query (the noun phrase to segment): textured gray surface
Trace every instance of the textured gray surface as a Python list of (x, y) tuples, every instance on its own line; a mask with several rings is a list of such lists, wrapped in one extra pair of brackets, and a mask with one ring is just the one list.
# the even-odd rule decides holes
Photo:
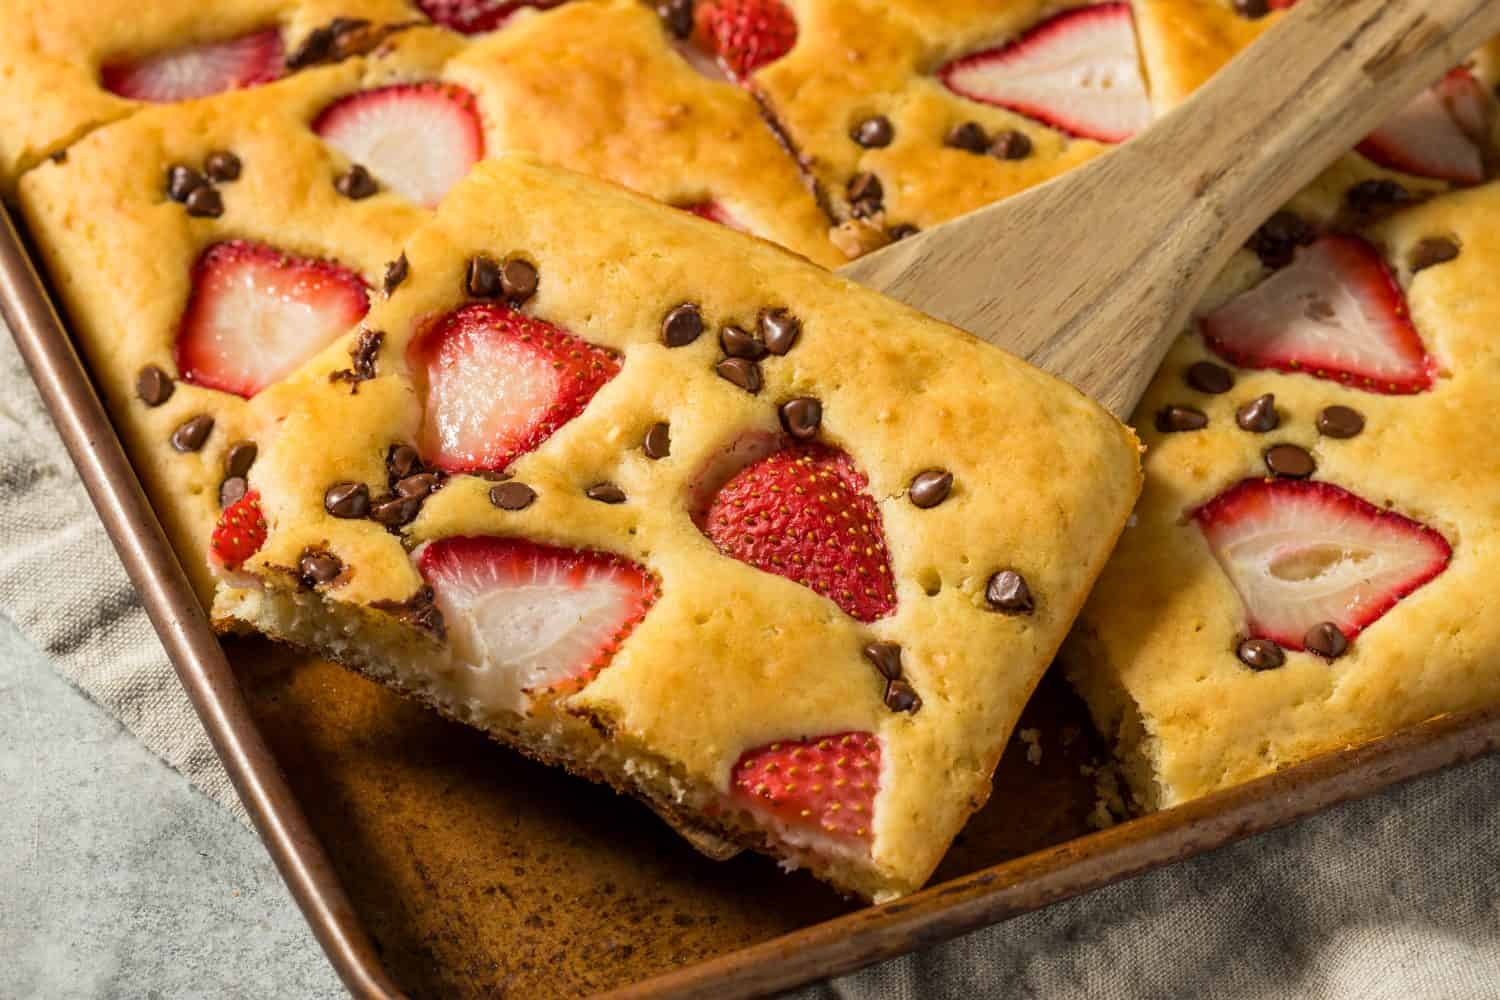
[(336, 997), (344, 994), (254, 834), (197, 791), (58, 675), (41, 652), (0, 617), (0, 998), (189, 997)]

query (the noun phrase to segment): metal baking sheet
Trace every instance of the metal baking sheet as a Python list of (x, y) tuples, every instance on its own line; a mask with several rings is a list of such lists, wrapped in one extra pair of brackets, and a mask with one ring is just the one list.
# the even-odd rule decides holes
[(477, 996), (747, 997), (765, 995), (929, 945), (1213, 848), (1500, 747), (1500, 708), (1441, 718), (1195, 802), (1093, 833), (1087, 825), (1096, 790), (1085, 766), (1099, 754), (1080, 703), (1055, 675), (1044, 681), (1020, 725), (1037, 731), (1040, 760), (1016, 741), (1002, 760), (992, 801), (967, 825), (928, 890), (880, 907), (856, 907), (804, 875), (781, 876), (767, 859), (748, 855), (718, 864), (698, 856), (646, 810), (628, 799), (535, 765), (340, 668), (255, 640), (218, 641), (197, 604), (15, 227), (6, 215), (0, 223), (0, 307), (96, 507), (215, 746), (271, 854), (332, 964), (356, 997)]

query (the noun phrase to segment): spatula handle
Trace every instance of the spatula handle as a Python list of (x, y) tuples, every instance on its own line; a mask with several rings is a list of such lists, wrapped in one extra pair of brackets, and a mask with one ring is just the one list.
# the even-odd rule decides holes
[(1046, 186), (900, 243), (849, 266), (846, 274), (998, 344), (1071, 381), (1119, 414), (1129, 413), (1206, 284), (1257, 226), (1326, 167), (1500, 29), (1500, 0), (1304, 0), (1181, 107), (1120, 149)]

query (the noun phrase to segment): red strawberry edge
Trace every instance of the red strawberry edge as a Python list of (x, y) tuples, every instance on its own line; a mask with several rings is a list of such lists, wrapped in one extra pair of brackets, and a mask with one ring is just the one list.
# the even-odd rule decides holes
[(227, 570), (236, 570), (262, 547), (268, 535), (268, 525), (260, 504), (260, 494), (252, 489), (239, 500), (223, 510), (212, 532), (210, 546), (210, 559)]

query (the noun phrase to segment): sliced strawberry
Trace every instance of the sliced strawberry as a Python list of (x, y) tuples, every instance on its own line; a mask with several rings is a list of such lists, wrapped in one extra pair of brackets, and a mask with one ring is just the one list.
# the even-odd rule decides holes
[(1269, 276), (1258, 285), (1201, 318), (1200, 327), (1209, 348), (1241, 367), (1306, 373), (1359, 388), (1387, 394), (1412, 394), (1431, 388), (1436, 367), (1410, 320), (1404, 295), (1379, 253), (1366, 242), (1354, 236), (1328, 235), (1296, 251), (1292, 263)]
[(776, 742), (744, 753), (731, 770), (731, 802), (750, 811), (782, 838), (799, 846), (809, 846), (824, 838), (867, 849), (873, 838), (873, 809), (881, 778), (881, 743), (869, 732), (846, 732), (808, 740)]
[(478, 34), (501, 27), (514, 15), (526, 8), (545, 9), (560, 5), (566, 0), (416, 0), (417, 5), (431, 20), (443, 26), (466, 35)]
[(787, 54), (797, 41), (797, 25), (791, 10), (780, 0), (698, 0), (694, 8), (694, 24), (693, 41), (700, 49), (714, 57), (730, 79), (743, 83), (755, 71)]
[(683, 210), (709, 221), (717, 223), (739, 232), (749, 232), (720, 202), (714, 200), (678, 206)]
[(228, 570), (235, 570), (261, 548), (267, 538), (268, 526), (260, 505), (260, 494), (253, 490), (223, 510), (211, 534), (210, 555), (212, 561)]
[(1341, 488), (1324, 482), (1258, 479), (1241, 481), (1191, 514), (1244, 603), (1252, 635), (1298, 651), (1304, 647), (1304, 637), (1314, 625), (1332, 621), (1349, 640), (1447, 567), (1453, 550), (1442, 535), (1417, 521), (1378, 507)]
[(579, 689), (606, 667), (624, 640), (646, 614), (660, 593), (656, 580), (644, 568), (613, 554), (553, 547), (522, 539), (480, 536), (444, 538), (421, 547), (416, 556), (418, 570), (432, 588), (457, 657), (478, 675), (476, 681), (498, 705), (522, 712), (528, 698), (542, 692), (561, 693)]
[(867, 623), (893, 613), (897, 601), (878, 505), (866, 492), (867, 480), (846, 453), (815, 442), (782, 449), (740, 470), (714, 494), (701, 518), (701, 528), (723, 554), (801, 584), (834, 601), (846, 613)]
[(348, 95), (325, 108), (311, 125), (314, 131), (351, 161), (367, 168), (377, 179), (406, 198), (429, 207), (436, 206), (452, 186), (465, 176), (471, 166), (485, 156), (485, 143), (475, 97), (470, 91), (452, 84), (429, 82), (393, 85)]
[(159, 103), (187, 100), (266, 83), (279, 78), (283, 67), (284, 51), (279, 29), (271, 28), (225, 41), (186, 46), (157, 53), (138, 59), (107, 64), (101, 68), (101, 83), (109, 92), (134, 100)]
[(939, 79), (953, 92), (970, 99), (1007, 108), (1075, 136), (1111, 143), (1126, 141), (1150, 123), (1152, 112), (1140, 63), (1129, 3), (1115, 2), (1070, 9), (1051, 17), (1006, 45), (969, 54), (945, 65), (938, 72)]
[(533, 450), (567, 422), (580, 414), (598, 390), (621, 370), (619, 357), (549, 324), (500, 304), (470, 303), (430, 323), (408, 348), (408, 361), (424, 385), (425, 413), (420, 445), (424, 460), (446, 471), (456, 473), (504, 469), (521, 455)]
[(1465, 68), (1453, 70), (1440, 84), (1423, 92), (1359, 144), (1357, 151), (1380, 166), (1410, 174), (1462, 184), (1477, 184), (1484, 180), (1484, 161), (1480, 142), (1484, 141), (1489, 99), (1483, 88)]
[(249, 398), (292, 371), (362, 319), (368, 309), (367, 288), (356, 274), (331, 262), (295, 256), (265, 245), (236, 240), (212, 245), (199, 256), (192, 273), (192, 291), (179, 328), (175, 358), (183, 380)]

